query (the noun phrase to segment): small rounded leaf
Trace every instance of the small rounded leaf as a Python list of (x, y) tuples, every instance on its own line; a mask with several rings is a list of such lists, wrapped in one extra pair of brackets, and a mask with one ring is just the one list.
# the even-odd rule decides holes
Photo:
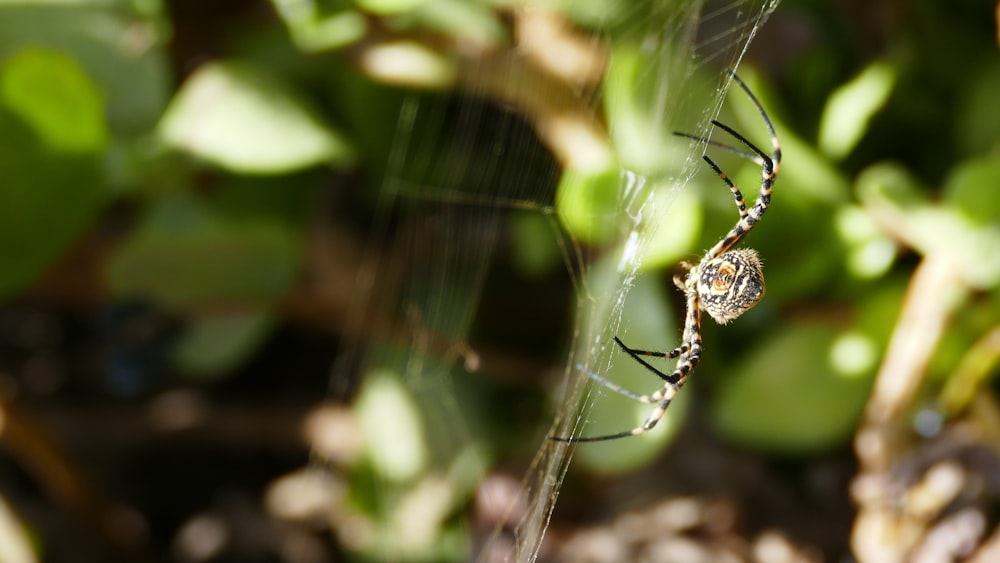
[(233, 172), (249, 174), (280, 174), (324, 163), (343, 166), (353, 162), (354, 156), (345, 139), (330, 128), (306, 102), (301, 98), (278, 76), (247, 63), (224, 62), (204, 65), (191, 76), (171, 103), (159, 126), (159, 134), (168, 145)]

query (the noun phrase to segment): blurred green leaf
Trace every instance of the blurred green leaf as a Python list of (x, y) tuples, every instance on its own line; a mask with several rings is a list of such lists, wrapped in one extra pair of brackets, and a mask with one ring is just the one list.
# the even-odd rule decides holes
[(970, 84), (963, 88), (958, 88), (957, 92), (961, 97), (956, 106), (958, 114), (955, 119), (954, 136), (954, 143), (966, 153), (979, 155), (1000, 149), (1000, 106), (997, 102), (997, 97), (1000, 90), (1000, 61), (995, 57), (988, 57), (988, 65), (982, 71), (972, 75)]
[(716, 428), (730, 439), (746, 446), (788, 453), (804, 453), (836, 447), (848, 440), (863, 409), (872, 379), (856, 374), (844, 375), (834, 369), (836, 353), (849, 353), (856, 348), (849, 344), (838, 346), (837, 333), (830, 327), (807, 324), (786, 327), (752, 351), (748, 358), (731, 369), (732, 376), (719, 386), (711, 404), (711, 417)]
[(172, 101), (159, 126), (159, 135), (167, 144), (234, 172), (249, 174), (281, 174), (324, 163), (334, 166), (346, 166), (354, 161), (355, 155), (345, 139), (326, 124), (313, 109), (286, 84), (283, 79), (249, 63), (225, 62), (202, 65), (187, 81)]
[(514, 264), (522, 274), (533, 277), (539, 277), (552, 271), (562, 263), (563, 254), (556, 238), (562, 233), (557, 232), (553, 217), (531, 212), (514, 212), (510, 219), (512, 236), (515, 247), (512, 257)]
[[(162, 48), (167, 34), (168, 21), (157, 7), (130, 14), (121, 6), (106, 2), (2, 2), (0, 6), (0, 59), (26, 47), (43, 47), (63, 52), (74, 59), (100, 87), (108, 122), (113, 130), (129, 134), (140, 134), (152, 127), (164, 108), (169, 95), (170, 83), (168, 64)], [(156, 2), (130, 4), (156, 7)]]
[(421, 415), (410, 392), (400, 381), (398, 376), (387, 371), (373, 370), (366, 375), (355, 406), (365, 438), (369, 458), (379, 476), (393, 483), (399, 484), (416, 480), (425, 470), (429, 464), (428, 451)]
[(341, 48), (361, 39), (368, 30), (368, 24), (363, 14), (353, 8), (352, 4), (346, 0), (318, 3), (312, 0), (272, 0), (272, 4), (288, 28), (294, 42), (302, 51), (313, 52)]
[(883, 107), (892, 91), (897, 79), (897, 70), (890, 62), (880, 61), (871, 64), (847, 84), (843, 85), (830, 95), (820, 122), (819, 137), (819, 149), (833, 159), (838, 161), (848, 155), (867, 131), (868, 123), (872, 116)]
[(425, 4), (432, 0), (354, 0), (354, 3), (362, 9), (375, 14), (382, 15), (389, 15), (409, 11)]
[(564, 171), (557, 190), (556, 203), (557, 212), (564, 226), (574, 238), (590, 243), (606, 242), (614, 235), (618, 228), (617, 215), (621, 182), (618, 167), (613, 167), (595, 171), (585, 171), (570, 169)]
[(859, 199), (868, 207), (878, 212), (895, 214), (882, 216), (894, 220), (904, 219), (905, 214), (926, 210), (929, 206), (929, 201), (925, 194), (926, 190), (920, 184), (907, 170), (898, 164), (888, 163), (879, 163), (865, 169), (856, 179)]
[(850, 273), (859, 279), (870, 279), (879, 278), (889, 271), (896, 257), (896, 243), (882, 231), (872, 217), (857, 206), (844, 206), (839, 209), (836, 215), (836, 225), (840, 238), (848, 245), (847, 268)]
[(626, 43), (614, 46), (605, 79), (605, 89), (608, 93), (603, 99), (614, 145), (623, 160), (623, 164), (644, 173), (649, 173), (664, 158), (662, 124), (653, 122), (643, 111), (639, 99), (636, 84), (642, 70), (643, 60), (638, 46)]
[(54, 152), (87, 153), (103, 149), (108, 141), (108, 133), (105, 127), (101, 96), (89, 78), (72, 59), (61, 53), (33, 49), (23, 51), (10, 59), (0, 82), (0, 95), (5, 106), (20, 117), (38, 136), (48, 149)]
[(507, 30), (500, 20), (500, 14), (487, 2), (463, 0), (409, 0), (423, 3), (406, 17), (412, 19), (414, 24), (424, 29), (448, 34), (454, 37), (474, 41), (482, 46), (495, 47), (509, 39)]
[(992, 156), (983, 158), (961, 162), (950, 173), (943, 188), (944, 200), (971, 222), (981, 227), (1000, 227), (1000, 165), (1000, 156)]
[[(603, 0), (541, 0), (539, 4), (548, 5), (577, 23), (586, 26), (611, 26), (622, 19), (643, 3), (625, 3)], [(501, 0), (501, 4), (505, 1)]]
[(108, 140), (100, 94), (96, 86), (69, 56), (48, 50), (28, 49), (0, 63), (0, 175), (3, 180), (0, 201), (0, 295), (8, 295), (28, 285), (88, 227), (97, 215), (102, 200), (100, 186), (100, 159)]
[(108, 264), (107, 275), (111, 289), (116, 295), (152, 299), (169, 307), (185, 307), (207, 302), (255, 304), (268, 304), (287, 291), (298, 272), (300, 253), (297, 237), (279, 222), (266, 219), (226, 220), (193, 201), (164, 199), (158, 203), (131, 238), (118, 248)]
[[(1000, 245), (1000, 226), (996, 221), (980, 224), (979, 212), (967, 208), (976, 206), (969, 196), (983, 189), (983, 179), (989, 191), (991, 180), (982, 174), (993, 169), (993, 164), (971, 166), (952, 178), (952, 184), (948, 191), (953, 201), (963, 207), (957, 209), (931, 203), (913, 177), (898, 165), (880, 164), (869, 167), (858, 178), (858, 194), (867, 209), (909, 244), (924, 254), (938, 253), (951, 257), (960, 269), (964, 281), (978, 288), (985, 289), (1000, 283), (1000, 253), (996, 252)], [(987, 192), (980, 206), (992, 206), (991, 195)]]
[(663, 210), (663, 215), (646, 249), (642, 267), (646, 269), (660, 269), (671, 265), (684, 258), (690, 257), (701, 230), (704, 211), (700, 200), (692, 189), (682, 189), (675, 192), (665, 189), (656, 190), (654, 209)]
[[(782, 154), (781, 174), (775, 183), (775, 203), (779, 198), (799, 203), (839, 205), (849, 200), (850, 186), (848, 181), (832, 162), (809, 142), (795, 134), (795, 128), (783, 122), (777, 107), (757, 72), (745, 67), (740, 69), (740, 75), (766, 108), (781, 142)], [(755, 141), (760, 147), (770, 147), (758, 110), (747, 100), (734, 92), (729, 95), (740, 126), (739, 130)], [(753, 183), (742, 182), (744, 186), (755, 185), (759, 187), (759, 168), (757, 178)]]
[(274, 324), (274, 317), (270, 312), (263, 310), (253, 310), (221, 314), (195, 319), (182, 334), (174, 352), (175, 365), (181, 373), (203, 378), (228, 372), (245, 360), (258, 349)]
[(410, 88), (443, 89), (454, 87), (459, 72), (458, 63), (449, 55), (441, 52), (424, 43), (412, 40), (402, 39), (380, 43), (365, 50), (359, 60), (360, 68), (370, 77), (381, 82)]
[[(640, 44), (624, 42), (613, 46), (605, 79), (603, 103), (614, 147), (623, 166), (647, 177), (675, 177), (684, 169), (691, 153), (691, 140), (672, 135), (669, 127), (685, 115), (675, 104), (667, 106), (663, 90), (675, 80), (679, 82), (679, 77), (662, 78), (650, 72), (650, 64), (657, 64), (663, 73), (679, 73), (662, 54), (653, 62)], [(701, 82), (689, 81), (684, 84), (689, 90), (684, 93), (685, 99), (707, 99), (707, 93), (689, 91), (696, 88)], [(676, 114), (665, 115), (670, 111), (676, 111)]]
[(879, 344), (880, 349), (884, 350), (888, 345), (903, 304), (907, 289), (909, 278), (904, 275), (893, 275), (882, 278), (881, 283), (865, 291), (854, 304), (855, 313), (851, 330), (857, 332), (863, 333)]
[[(397, 134), (404, 94), (397, 90), (376, 82), (353, 70), (346, 69), (331, 76), (330, 92), (341, 111), (347, 130), (356, 143), (368, 169), (368, 173), (379, 174), (384, 172), (384, 163), (389, 161), (390, 151)], [(382, 178), (377, 175), (372, 184), (377, 186)]]

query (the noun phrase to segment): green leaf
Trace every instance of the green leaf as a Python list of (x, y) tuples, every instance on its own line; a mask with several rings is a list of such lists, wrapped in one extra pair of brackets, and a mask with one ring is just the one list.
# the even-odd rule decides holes
[(100, 94), (96, 86), (76, 63), (66, 55), (41, 49), (30, 49), (21, 52), (3, 62), (0, 68), (0, 175), (3, 180), (0, 192), (0, 296), (10, 295), (28, 285), (93, 222), (101, 206), (100, 159), (108, 140)]
[(411, 393), (400, 381), (398, 376), (389, 370), (374, 370), (366, 375), (355, 406), (365, 438), (365, 442), (372, 465), (379, 476), (393, 483), (404, 483), (416, 480), (429, 464), (428, 446), (419, 409)]
[[(996, 220), (990, 221), (990, 209), (993, 204), (991, 171), (995, 169), (995, 165), (985, 162), (964, 167), (950, 179), (946, 192), (953, 206), (932, 204), (922, 192), (917, 182), (905, 169), (893, 164), (876, 164), (864, 170), (857, 180), (859, 197), (869, 211), (894, 228), (894, 233), (923, 254), (937, 254), (949, 256), (960, 270), (964, 281), (977, 288), (986, 289), (1000, 283), (1000, 253), (995, 251), (1000, 245), (1000, 227)], [(977, 203), (977, 195), (982, 197)]]
[(109, 262), (107, 274), (111, 290), (119, 295), (152, 299), (169, 307), (184, 307), (207, 302), (234, 304), (269, 304), (286, 292), (293, 282), (299, 268), (299, 245), (296, 237), (279, 222), (265, 219), (227, 220), (190, 201), (165, 200), (155, 207), (134, 235), (117, 250)]
[(344, 47), (360, 39), (365, 35), (368, 25), (363, 14), (353, 9), (347, 1), (323, 4), (328, 10), (324, 10), (313, 0), (272, 0), (272, 4), (287, 26), (293, 40), (300, 49), (309, 52), (316, 52)]
[[(780, 113), (776, 109), (775, 97), (769, 95), (769, 90), (757, 71), (743, 67), (739, 75), (760, 100), (768, 112), (781, 144), (782, 154), (781, 173), (775, 183), (774, 202), (785, 201), (785, 205), (794, 200), (804, 204), (813, 205), (818, 203), (835, 206), (840, 205), (849, 200), (850, 185), (842, 173), (827, 156), (819, 152), (812, 143), (795, 134), (795, 128), (782, 121)], [(765, 149), (770, 146), (758, 110), (740, 93), (733, 91), (729, 96), (739, 124), (739, 130)], [(752, 183), (742, 183), (743, 186), (757, 186), (753, 189), (745, 188), (743, 192), (754, 192), (759, 185), (759, 168), (754, 173), (756, 180)]]
[(888, 62), (882, 61), (870, 65), (851, 81), (837, 89), (829, 98), (821, 120), (819, 132), (819, 146), (825, 154), (836, 160), (844, 158), (858, 143), (866, 131), (871, 117), (885, 105), (897, 80), (896, 68)]
[(1000, 226), (1000, 193), (997, 189), (997, 182), (1000, 177), (1000, 158), (993, 156), (985, 158), (962, 162), (953, 170), (947, 179), (943, 188), (945, 201), (971, 222), (980, 226)]
[(838, 355), (864, 349), (870, 354), (874, 348), (853, 337), (841, 343), (833, 329), (824, 326), (801, 324), (786, 327), (752, 352), (749, 358), (732, 368), (733, 376), (720, 385), (711, 406), (712, 421), (721, 434), (743, 445), (787, 453), (796, 453), (826, 449), (841, 445), (849, 439), (867, 398), (875, 361), (870, 358), (861, 366), (854, 358), (843, 358)]
[(657, 209), (663, 209), (665, 213), (648, 244), (642, 266), (645, 269), (655, 269), (667, 267), (685, 257), (689, 257), (701, 231), (703, 216), (702, 203), (692, 189), (682, 189), (675, 192), (667, 189), (656, 190), (655, 201)]
[[(671, 134), (670, 127), (688, 130), (689, 124), (684, 121), (687, 111), (672, 98), (665, 100), (667, 84), (680, 84), (684, 79), (683, 72), (663, 54), (652, 60), (640, 44), (626, 42), (614, 46), (608, 68), (603, 102), (614, 146), (623, 166), (651, 178), (676, 176), (684, 170), (692, 151), (692, 141)], [(709, 95), (700, 88), (701, 81), (687, 80), (683, 100), (706, 100)], [(656, 72), (650, 72), (650, 65), (656, 67)]]
[(270, 331), (274, 323), (274, 316), (265, 310), (252, 310), (230, 313), (224, 313), (204, 318), (198, 318), (185, 331), (178, 343), (174, 353), (174, 358), (181, 373), (202, 377), (216, 375), (230, 371), (258, 350), (261, 343)]
[[(155, 8), (146, 10), (145, 14), (128, 13), (128, 8), (137, 8), (139, 3), (93, 2), (0, 2), (0, 60), (25, 48), (44, 48), (64, 53), (71, 57), (101, 89), (107, 122), (114, 131), (135, 134), (144, 133), (153, 126), (165, 107), (171, 87), (169, 65), (163, 49), (168, 30), (168, 20)], [(143, 8), (149, 7), (152, 3), (142, 2)]]
[(847, 251), (846, 260), (847, 271), (858, 279), (877, 279), (889, 271), (897, 255), (897, 246), (894, 240), (881, 230), (873, 217), (857, 206), (847, 205), (836, 211), (835, 222), (840, 238), (844, 243)]
[(367, 76), (385, 83), (409, 87), (436, 89), (450, 88), (454, 86), (458, 73), (458, 65), (452, 58), (422, 43), (411, 40), (396, 40), (384, 42), (368, 48), (359, 60), (359, 67)]
[(427, 3), (430, 0), (353, 0), (361, 9), (375, 14), (384, 15), (396, 14), (412, 10)]
[(988, 57), (983, 61), (987, 66), (980, 71), (968, 77), (969, 81), (953, 91), (959, 98), (955, 104), (956, 113), (953, 142), (962, 151), (969, 154), (982, 154), (1000, 149), (1000, 104), (997, 104), (997, 92), (1000, 92), (1000, 61), (995, 57)]
[(557, 212), (565, 227), (573, 237), (589, 243), (607, 242), (617, 230), (618, 197), (620, 190), (620, 181), (618, 168), (612, 167), (597, 171), (565, 170), (558, 186), (556, 204)]
[(159, 126), (159, 135), (170, 146), (237, 173), (254, 174), (280, 174), (324, 163), (334, 166), (346, 166), (353, 162), (354, 154), (343, 137), (328, 126), (310, 106), (279, 77), (248, 63), (225, 62), (202, 65), (187, 81), (172, 101)]
[(508, 31), (500, 20), (502, 15), (486, 2), (471, 2), (467, 0), (430, 0), (425, 2), (405, 18), (414, 25), (426, 30), (443, 33), (459, 38), (467, 38), (481, 45), (497, 47), (509, 39)]
[(510, 218), (510, 225), (513, 247), (512, 260), (518, 271), (524, 275), (537, 278), (550, 273), (560, 265), (563, 258), (563, 250), (557, 237), (561, 236), (553, 217), (535, 212), (515, 211)]
[(45, 146), (54, 152), (77, 153), (92, 153), (102, 150), (108, 142), (108, 133), (105, 127), (101, 96), (96, 87), (78, 65), (66, 55), (46, 50), (31, 49), (23, 51), (10, 59), (0, 82), (0, 95), (5, 106), (28, 124)]

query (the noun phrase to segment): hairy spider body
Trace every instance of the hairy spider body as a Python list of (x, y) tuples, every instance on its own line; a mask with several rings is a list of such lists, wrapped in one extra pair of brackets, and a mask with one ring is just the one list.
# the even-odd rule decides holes
[[(764, 297), (765, 287), (760, 259), (755, 249), (732, 249), (762, 217), (770, 205), (772, 188), (780, 167), (781, 149), (774, 127), (760, 102), (739, 77), (727, 69), (733, 79), (756, 107), (770, 136), (772, 151), (768, 155), (733, 129), (715, 120), (711, 123), (726, 132), (749, 150), (744, 150), (685, 133), (674, 133), (706, 145), (724, 149), (761, 166), (762, 174), (760, 190), (754, 205), (748, 209), (741, 191), (709, 156), (702, 157), (731, 190), (740, 217), (735, 226), (707, 252), (698, 264), (681, 263), (687, 272), (674, 278), (675, 285), (685, 293), (686, 311), (681, 345), (667, 353), (629, 348), (616, 336), (614, 342), (634, 360), (664, 381), (663, 387), (650, 394), (639, 395), (589, 371), (583, 371), (587, 376), (607, 388), (641, 402), (653, 405), (653, 410), (643, 423), (634, 429), (606, 435), (585, 437), (550, 437), (554, 440), (566, 442), (587, 442), (607, 440), (642, 434), (653, 428), (664, 415), (669, 405), (700, 361), (702, 355), (701, 312), (705, 311), (719, 324), (727, 324), (757, 304)], [(648, 362), (644, 357), (676, 359), (675, 369), (668, 374), (661, 371)]]
[(692, 268), (687, 275), (687, 280), (681, 288), (687, 293), (694, 291), (699, 295), (701, 308), (706, 312), (718, 323), (723, 325), (733, 320), (757, 304), (764, 297), (765, 287), (760, 259), (756, 251), (752, 249), (739, 249), (729, 251)]

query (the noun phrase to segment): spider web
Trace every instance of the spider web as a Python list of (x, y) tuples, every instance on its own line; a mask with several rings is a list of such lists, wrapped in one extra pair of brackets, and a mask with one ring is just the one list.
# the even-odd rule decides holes
[[(502, 346), (488, 344), (477, 318), (488, 315), (481, 298), (492, 280), (497, 254), (510, 252), (513, 229), (533, 229), (550, 243), (540, 250), (555, 252), (575, 291), (570, 329), (560, 338), (567, 351), (560, 373), (522, 373), (519, 381), (549, 381), (558, 394), (552, 428), (530, 428), (516, 439), (538, 447), (498, 526), (475, 532), (474, 556), (483, 561), (536, 561), (574, 449), (545, 439), (545, 435), (579, 435), (591, 420), (592, 408), (605, 393), (589, 386), (580, 369), (606, 374), (612, 363), (613, 335), (629, 332), (627, 299), (659, 226), (670, 221), (677, 197), (701, 165), (702, 148), (670, 135), (675, 129), (705, 135), (722, 104), (728, 83), (722, 68), (735, 68), (778, 0), (719, 3), (679, 0), (668, 2), (624, 2), (612, 19), (588, 25), (598, 32), (582, 43), (563, 81), (577, 87), (561, 90), (549, 74), (537, 72), (531, 45), (484, 61), (481, 68), (465, 69), (460, 93), (410, 96), (402, 105), (369, 240), (367, 268), (359, 275), (359, 295), (350, 324), (353, 329), (333, 379), (336, 387), (351, 371), (369, 388), (378, 382), (404, 396), (400, 407), (380, 409), (376, 423), (387, 436), (382, 471), (375, 460), (373, 503), (399, 524), (376, 543), (375, 557), (394, 560), (420, 547), (421, 527), (439, 525), (471, 498), (494, 462), (482, 441), (489, 433), (476, 426), (478, 410), (504, 411), (504, 405), (484, 404), (480, 386), (484, 374), (508, 363), (523, 371), (525, 363), (509, 361)], [(583, 219), (570, 229), (559, 205), (569, 174), (586, 177), (609, 162), (613, 163), (614, 214)], [(539, 321), (529, 299), (513, 299), (507, 312), (525, 325), (560, 326)], [(516, 29), (547, 21), (535, 7), (512, 9)], [(542, 32), (538, 53), (555, 52), (568, 44)], [(677, 327), (662, 326), (661, 348), (674, 347)], [(527, 31), (515, 40), (532, 41)], [(619, 421), (617, 431), (631, 426)]]

